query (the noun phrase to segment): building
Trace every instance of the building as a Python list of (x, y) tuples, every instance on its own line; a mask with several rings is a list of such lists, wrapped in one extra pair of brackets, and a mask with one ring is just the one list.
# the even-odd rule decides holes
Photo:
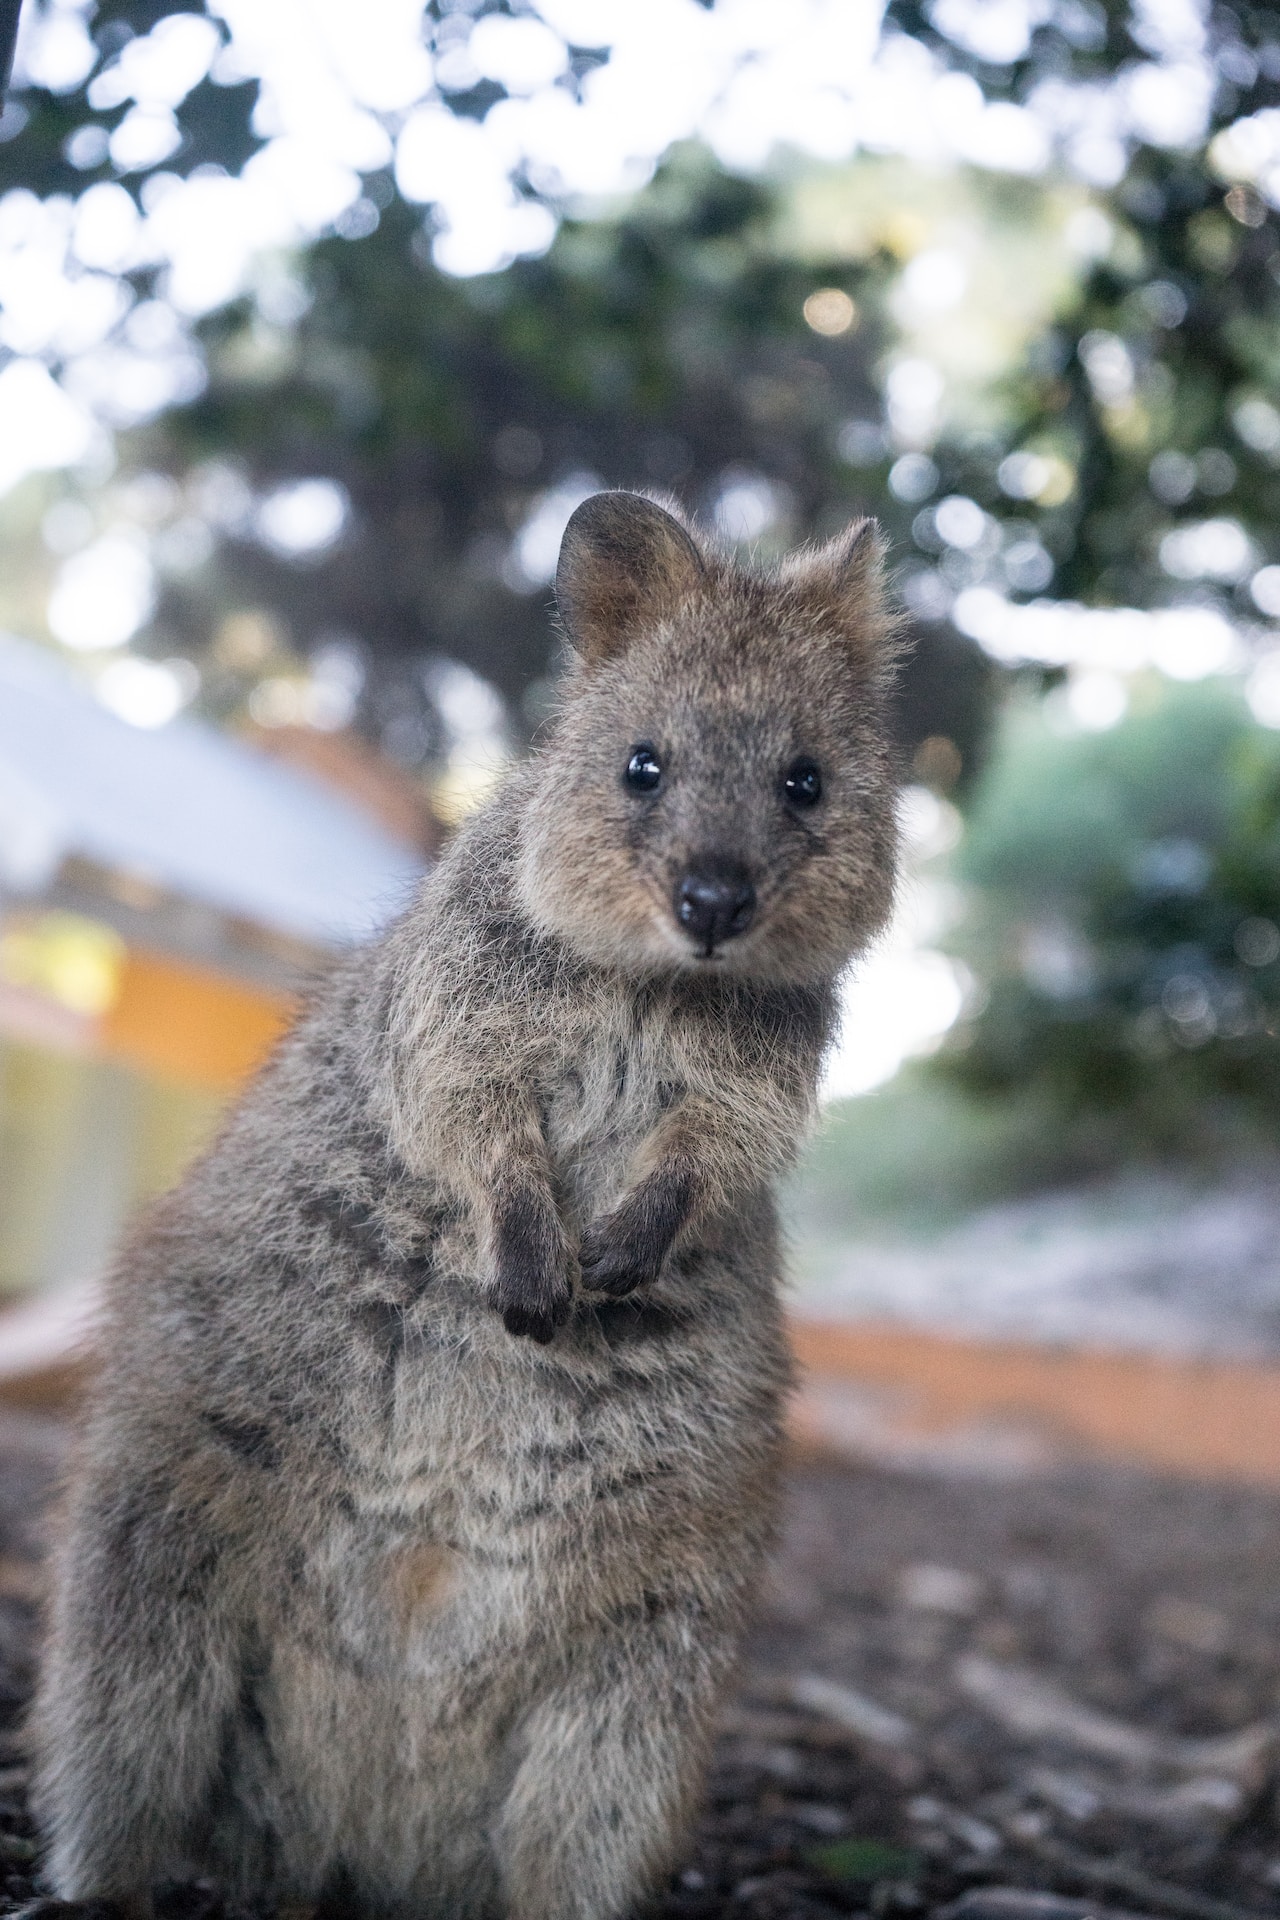
[(72, 667), (38, 646), (0, 635), (0, 1300), (91, 1280), (135, 1202), (170, 1182), (213, 1126), (228, 1095), (263, 1056), (288, 1018), (300, 986), (335, 954), (372, 932), (405, 902), (424, 865), (422, 852), (324, 780), (186, 716), (154, 729), (135, 728), (106, 710)]

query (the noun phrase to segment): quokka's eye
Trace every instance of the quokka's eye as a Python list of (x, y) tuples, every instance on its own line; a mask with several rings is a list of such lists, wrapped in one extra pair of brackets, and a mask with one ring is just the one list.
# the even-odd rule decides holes
[(782, 787), (786, 799), (797, 808), (811, 808), (821, 799), (823, 788), (820, 770), (810, 758), (798, 758), (787, 770), (783, 777)]
[(633, 749), (625, 771), (626, 784), (636, 792), (653, 792), (659, 785), (662, 778), (662, 766), (652, 745), (642, 744)]

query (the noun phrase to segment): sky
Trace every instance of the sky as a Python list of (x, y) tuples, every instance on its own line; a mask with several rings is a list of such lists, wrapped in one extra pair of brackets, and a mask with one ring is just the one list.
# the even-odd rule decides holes
[[(70, 92), (89, 78), (92, 106), (127, 109), (108, 144), (117, 179), (42, 200), (19, 187), (0, 198), (0, 496), (33, 470), (65, 470), (89, 482), (112, 471), (112, 436), (199, 392), (205, 375), (192, 324), (246, 290), (267, 318), (286, 325), (306, 298), (289, 252), (328, 230), (357, 238), (379, 219), (366, 180), (391, 169), (400, 195), (429, 214), (435, 262), (449, 275), (481, 275), (550, 246), (560, 214), (642, 186), (673, 142), (697, 136), (732, 170), (756, 172), (785, 150), (830, 163), (864, 152), (1074, 183), (1077, 210), (1062, 232), (1064, 257), (1105, 250), (1110, 230), (1088, 193), (1115, 185), (1136, 139), (1172, 149), (1203, 144), (1214, 78), (1199, 0), (1134, 0), (1135, 34), (1145, 53), (1104, 84), (1045, 79), (1023, 106), (986, 100), (975, 82), (882, 21), (876, 0), (535, 0), (518, 13), (473, 18), (463, 3), (427, 32), (421, 0), (213, 0), (206, 15), (168, 15), (95, 72), (89, 0), (26, 0), (15, 75), (18, 118), (25, 83)], [(65, 647), (102, 660), (95, 683), (104, 702), (138, 725), (161, 726), (191, 697), (190, 670), (127, 653), (154, 606), (156, 574), (148, 517), (194, 553), (222, 529), (247, 530), (280, 553), (318, 551), (341, 535), (346, 501), (332, 481), (305, 478), (261, 500), (214, 473), (190, 511), (141, 502), (134, 519), (85, 542), (67, 518), (48, 625)], [(997, 658), (1068, 666), (1063, 723), (1105, 728), (1124, 715), (1127, 673), (1146, 666), (1188, 680), (1241, 664), (1241, 639), (1223, 617), (1203, 608), (1101, 611), (976, 585), (957, 594), (953, 621)], [(865, 967), (829, 1090), (854, 1091), (888, 1075), (907, 1051), (932, 1045), (961, 1008), (965, 981), (935, 950), (941, 895), (922, 870), (880, 957)], [(947, 342), (958, 342), (982, 266), (952, 242), (927, 246), (906, 261), (893, 299), (903, 338), (883, 370), (886, 418), (898, 455), (889, 484), (911, 499), (952, 396)], [(957, 46), (999, 66), (1020, 57), (1036, 24), (1050, 16), (1083, 46), (1095, 28), (1088, 0), (933, 0), (931, 23)], [(237, 175), (205, 166), (183, 179), (163, 164), (179, 147), (182, 101), (208, 75), (215, 83), (258, 82), (254, 129), (263, 143)], [(1250, 579), (1260, 615), (1280, 617), (1280, 568), (1260, 566), (1236, 522), (1211, 518), (1171, 534), (1164, 565), (1174, 579)], [(1259, 113), (1218, 134), (1211, 157), (1224, 181), (1247, 181), (1280, 206), (1280, 112)], [(512, 561), (539, 578), (589, 477), (569, 474), (535, 506)], [(991, 532), (976, 503), (955, 497), (931, 508), (941, 547), (976, 552)], [(951, 827), (938, 804), (916, 789), (907, 799), (908, 839), (925, 868)], [(1260, 720), (1280, 726), (1280, 654), (1254, 668), (1248, 693)], [(1125, 380), (1124, 343), (1099, 335), (1086, 369), (1096, 385)], [(448, 101), (485, 77), (505, 90), (481, 122), (453, 115)], [(1054, 479), (1027, 466), (1001, 478), (1030, 498)], [(154, 294), (140, 299), (125, 275), (146, 265), (157, 269)], [(103, 159), (99, 128), (77, 133), (85, 167)], [(1022, 591), (1036, 591), (1036, 552), (1022, 554)], [(571, 72), (569, 47), (598, 56), (585, 75)], [(1253, 424), (1280, 444), (1280, 414)], [(725, 512), (768, 510), (744, 497)]]

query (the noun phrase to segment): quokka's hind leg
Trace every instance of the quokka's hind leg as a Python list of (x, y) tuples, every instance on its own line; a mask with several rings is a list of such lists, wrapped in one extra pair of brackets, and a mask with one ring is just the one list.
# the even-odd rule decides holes
[(37, 1760), (36, 1810), (46, 1842), (45, 1879), (62, 1899), (108, 1898), (145, 1913), (154, 1881), (182, 1866), (219, 1761), (220, 1745), (239, 1679), (225, 1554), (205, 1501), (184, 1496), (171, 1462), (146, 1469), (136, 1462), (113, 1473), (102, 1465), (80, 1489), (60, 1563), (48, 1646), (33, 1722)]
[(509, 1914), (521, 1920), (621, 1920), (658, 1888), (687, 1841), (708, 1755), (714, 1714), (731, 1664), (735, 1645), (729, 1634), (708, 1637), (706, 1618), (678, 1606), (608, 1632), (574, 1653), (572, 1675), (531, 1713), (520, 1732), (520, 1763), (496, 1827), (495, 1842)]

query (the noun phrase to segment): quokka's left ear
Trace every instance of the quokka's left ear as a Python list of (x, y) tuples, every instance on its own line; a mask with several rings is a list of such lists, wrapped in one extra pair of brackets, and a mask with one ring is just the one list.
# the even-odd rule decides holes
[(644, 495), (610, 490), (587, 498), (570, 517), (563, 539), (555, 582), (557, 605), (569, 640), (591, 665), (617, 654), (644, 624), (668, 617), (706, 581), (703, 559), (687, 529), (669, 511)]
[(900, 655), (899, 623), (888, 605), (885, 576), (886, 541), (876, 521), (864, 517), (824, 544), (800, 550), (783, 563), (781, 578), (798, 599), (847, 640), (868, 670), (880, 676), (892, 672)]

